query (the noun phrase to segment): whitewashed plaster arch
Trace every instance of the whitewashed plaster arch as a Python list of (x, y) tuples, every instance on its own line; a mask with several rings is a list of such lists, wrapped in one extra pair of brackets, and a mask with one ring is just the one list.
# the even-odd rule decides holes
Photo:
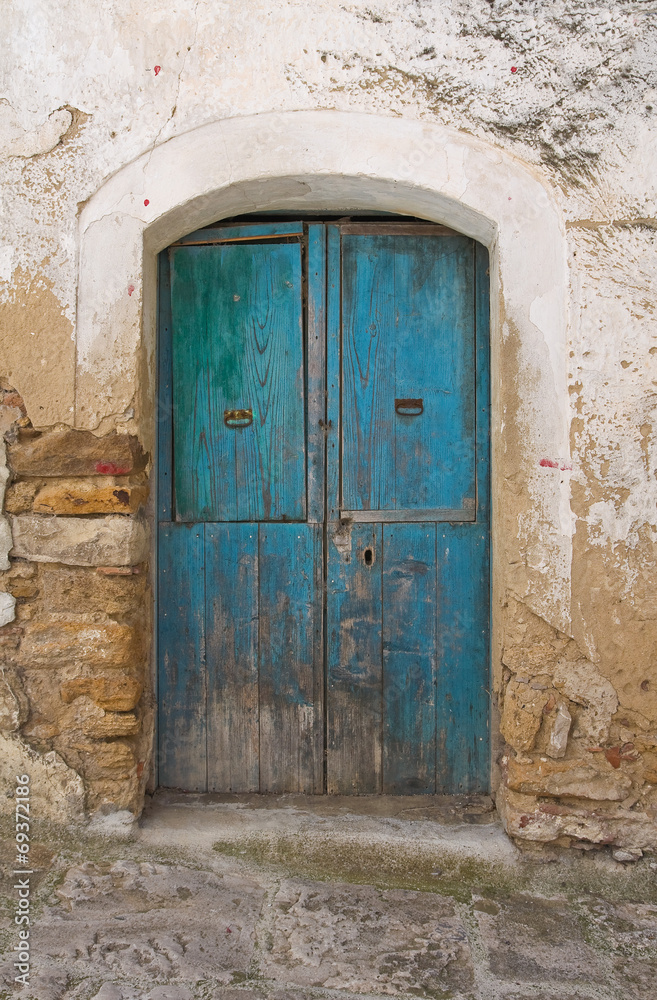
[[(225, 216), (272, 209), (348, 211), (352, 209), (385, 210), (442, 222), (480, 241), (491, 250), (491, 324), (494, 544), (498, 599), (508, 586), (557, 627), (569, 631), (571, 526), (568, 473), (540, 463), (542, 459), (568, 468), (569, 424), (566, 360), (568, 310), (564, 226), (558, 204), (540, 177), (507, 153), (460, 132), (421, 121), (328, 111), (271, 113), (214, 122), (169, 140), (118, 171), (88, 201), (80, 214), (75, 421), (78, 427), (99, 428), (137, 405), (140, 433), (150, 440), (154, 421), (148, 418), (154, 374), (156, 254), (178, 237)], [(519, 508), (505, 501), (515, 489), (527, 499)]]

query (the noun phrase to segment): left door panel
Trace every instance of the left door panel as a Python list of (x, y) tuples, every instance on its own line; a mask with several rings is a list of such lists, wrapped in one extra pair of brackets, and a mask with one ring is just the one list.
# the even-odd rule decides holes
[(306, 354), (303, 318), (302, 227), (283, 224), (279, 227), (223, 227), (194, 234), (160, 256), (159, 571), (159, 671), (158, 675), (159, 785), (195, 791), (244, 792), (320, 792), (323, 780), (323, 692), (322, 601), (323, 555), (321, 525), (307, 523), (306, 407)]
[(304, 521), (306, 510), (305, 471), (305, 405), (300, 242), (276, 243), (266, 242), (173, 247), (170, 251), (171, 309), (172, 328), (174, 474), (176, 521)]

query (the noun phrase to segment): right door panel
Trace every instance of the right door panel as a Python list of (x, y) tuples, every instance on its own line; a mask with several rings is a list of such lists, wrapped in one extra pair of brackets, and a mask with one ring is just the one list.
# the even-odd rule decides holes
[(327, 791), (335, 793), (482, 793), (489, 789), (489, 487), (488, 291), (487, 252), (471, 240), (436, 227), (381, 225), (328, 226), (328, 495), (327, 554)]
[(342, 507), (349, 510), (463, 509), (473, 502), (475, 481), (474, 438), (474, 344), (475, 322), (473, 241), (461, 236), (437, 236), (347, 232), (342, 234)]

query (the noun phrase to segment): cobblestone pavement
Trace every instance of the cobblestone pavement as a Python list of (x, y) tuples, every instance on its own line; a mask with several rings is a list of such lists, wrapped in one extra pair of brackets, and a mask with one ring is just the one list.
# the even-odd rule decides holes
[(306, 1000), (324, 998), (425, 997), (446, 1000), (657, 1000), (657, 864), (647, 856), (633, 863), (618, 863), (607, 849), (521, 853), (504, 837), (487, 800), (257, 798), (159, 795), (148, 808), (138, 829), (123, 828), (114, 818), (84, 833), (35, 826), (31, 855), (32, 959), (29, 986), (14, 984), (15, 893), (12, 889), (13, 854), (10, 828), (3, 828), (4, 890), (2, 904), (0, 997), (41, 1000)]

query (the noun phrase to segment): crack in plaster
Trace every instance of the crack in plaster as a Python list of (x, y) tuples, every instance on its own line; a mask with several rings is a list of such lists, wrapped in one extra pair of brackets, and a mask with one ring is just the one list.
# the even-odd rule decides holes
[(198, 35), (199, 22), (198, 19), (198, 10), (201, 0), (196, 0), (193, 10), (194, 29), (191, 44), (185, 48), (185, 50), (180, 68), (177, 74), (177, 83), (174, 103), (171, 112), (166, 120), (159, 129), (151, 146), (148, 158), (144, 164), (143, 171), (145, 177), (153, 153), (160, 141), (161, 135), (165, 128), (172, 123), (177, 110), (182, 83), (182, 79), (189, 53), (196, 44)]

